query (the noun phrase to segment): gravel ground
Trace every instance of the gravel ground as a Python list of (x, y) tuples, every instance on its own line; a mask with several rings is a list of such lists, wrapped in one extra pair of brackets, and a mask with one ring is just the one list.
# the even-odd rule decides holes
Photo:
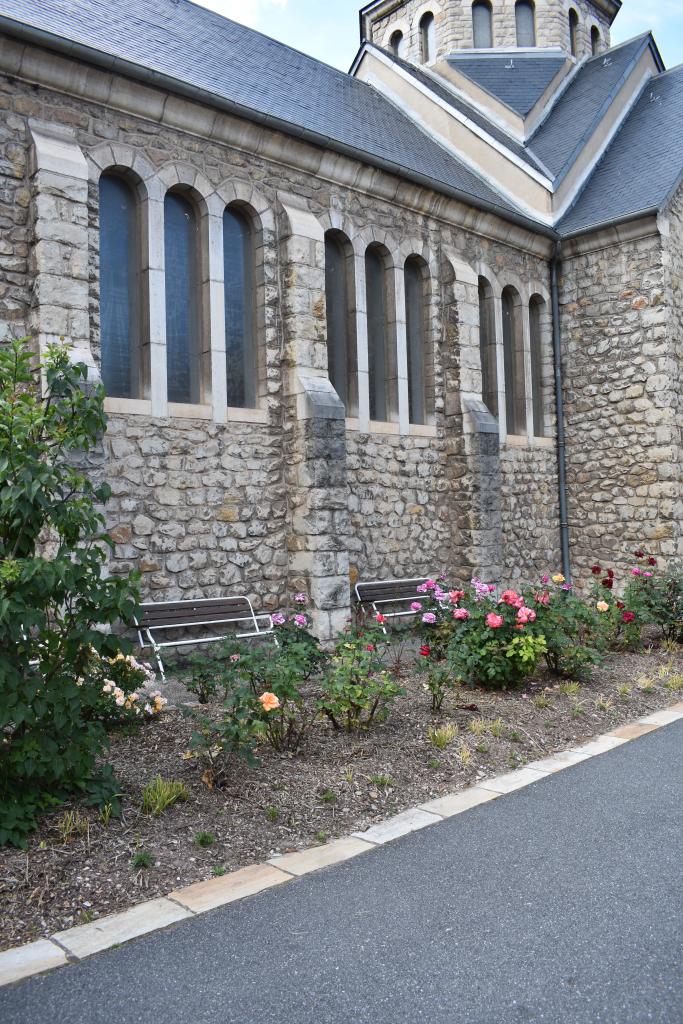
[[(192, 725), (176, 707), (134, 736), (113, 736), (110, 760), (123, 786), (124, 814), (105, 825), (95, 810), (75, 805), (45, 818), (26, 851), (0, 850), (1, 950), (116, 911), (190, 883), (285, 852), (360, 830), (420, 802), (472, 785), (484, 777), (508, 771), (680, 700), (671, 678), (683, 674), (683, 652), (670, 653), (654, 647), (646, 652), (613, 655), (576, 694), (562, 693), (556, 678), (541, 677), (525, 690), (506, 695), (464, 689), (434, 718), (419, 675), (403, 679), (406, 695), (398, 699), (388, 720), (364, 734), (337, 734), (324, 721), (314, 728), (299, 756), (281, 756), (264, 747), (259, 751), (260, 767), (251, 769), (236, 760), (223, 788), (208, 789), (195, 762), (183, 760)], [(185, 782), (190, 798), (155, 818), (140, 812), (142, 787), (158, 774)], [(451, 722), (459, 733), (444, 750), (437, 749), (428, 737), (429, 728)], [(473, 732), (480, 720), (502, 720), (502, 735)], [(149, 869), (132, 870), (131, 858), (141, 850), (150, 854), (154, 863)], [(213, 834), (215, 841), (204, 849), (194, 840), (199, 831)], [(652, 684), (642, 689), (643, 676)], [(626, 683), (629, 693), (618, 691)]]

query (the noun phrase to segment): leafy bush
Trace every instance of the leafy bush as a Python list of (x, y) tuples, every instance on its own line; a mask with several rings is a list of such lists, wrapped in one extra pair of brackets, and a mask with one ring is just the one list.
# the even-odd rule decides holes
[(637, 563), (631, 571), (631, 578), (625, 592), (625, 602), (639, 610), (645, 622), (660, 628), (664, 640), (683, 643), (683, 566), (674, 565), (665, 570), (660, 569), (654, 556), (648, 556), (641, 550), (634, 554)]
[(526, 594), (525, 601), (536, 613), (535, 630), (546, 639), (546, 649), (544, 657), (550, 670), (557, 675), (579, 678), (588, 678), (593, 667), (601, 661), (604, 644), (599, 610), (595, 605), (579, 598), (568, 586), (561, 575), (551, 578), (546, 574), (541, 581), (541, 588)]
[(367, 627), (348, 628), (336, 645), (321, 683), (323, 694), (318, 706), (336, 729), (344, 728), (348, 731), (370, 727), (376, 719), (387, 717), (391, 703), (405, 691), (394, 682), (382, 665), (379, 646), (384, 637), (376, 626)]
[(80, 791), (92, 802), (116, 802), (116, 783), (107, 767), (98, 769), (95, 762), (107, 743), (101, 715), (101, 688), (88, 682), (88, 671), (93, 649), (104, 658), (115, 658), (122, 649), (121, 641), (97, 627), (131, 620), (137, 601), (136, 587), (130, 579), (107, 578), (102, 570), (113, 543), (105, 532), (101, 507), (110, 495), (106, 485), (95, 486), (79, 467), (79, 461), (96, 445), (105, 428), (102, 388), (88, 392), (86, 365), (71, 365), (65, 347), (53, 346), (38, 366), (26, 342), (15, 342), (0, 351), (0, 736), (0, 843), (24, 844), (40, 813)]

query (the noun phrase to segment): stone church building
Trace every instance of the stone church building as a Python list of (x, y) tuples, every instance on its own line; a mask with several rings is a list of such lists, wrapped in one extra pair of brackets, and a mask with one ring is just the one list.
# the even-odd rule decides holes
[(322, 636), (344, 625), (353, 581), (448, 572), (453, 578), (522, 581), (559, 566), (585, 580), (593, 561), (622, 566), (636, 546), (669, 560), (683, 555), (683, 67), (666, 70), (651, 34), (611, 47), (610, 32), (620, 0), (375, 0), (360, 11), (361, 47), (348, 75), (184, 0), (0, 0), (0, 340), (31, 335), (40, 348), (62, 337), (105, 385), (109, 427), (94, 467), (114, 489), (107, 516), (117, 545), (112, 571), (141, 570), (145, 597), (160, 600), (248, 593), (262, 609), (275, 609), (293, 589), (309, 588)]

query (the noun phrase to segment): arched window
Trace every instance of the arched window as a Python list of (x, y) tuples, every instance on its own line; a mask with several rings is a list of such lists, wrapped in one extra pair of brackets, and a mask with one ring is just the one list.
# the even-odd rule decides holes
[(482, 375), (482, 398), (489, 411), (494, 417), (498, 415), (497, 356), (494, 293), (489, 283), (485, 278), (479, 277), (480, 351), (480, 355)]
[(227, 405), (234, 408), (255, 408), (257, 404), (257, 378), (255, 312), (256, 308), (255, 291), (255, 257), (252, 225), (245, 213), (236, 206), (230, 206), (224, 211), (223, 220), (226, 366), (227, 378)]
[(426, 265), (420, 257), (410, 256), (405, 263), (404, 272), (409, 405), (409, 422), (415, 424), (427, 424), (433, 419), (434, 401), (433, 361), (429, 341), (429, 279)]
[(390, 48), (394, 55), (398, 57), (402, 57), (405, 49), (404, 42), (404, 37), (401, 31), (397, 30), (392, 35), (390, 39)]
[(164, 207), (166, 330), (168, 401), (176, 403), (199, 404), (201, 391), (200, 370), (200, 319), (198, 289), (199, 280), (198, 265), (198, 224), (195, 210), (188, 198), (178, 192), (170, 192), (165, 195)]
[(601, 34), (599, 29), (597, 26), (593, 26), (591, 30), (591, 48), (593, 56), (597, 55), (600, 49), (601, 43)]
[(533, 421), (533, 429), (535, 437), (545, 437), (545, 411), (544, 407), (545, 389), (545, 382), (543, 342), (544, 320), (546, 313), (546, 304), (541, 296), (536, 295), (531, 298), (529, 307), (530, 327), (530, 346), (532, 389)]
[(569, 12), (569, 29), (571, 53), (575, 58), (578, 54), (578, 39), (579, 17), (577, 12), (572, 8)]
[(436, 52), (436, 28), (434, 15), (430, 12), (426, 12), (420, 20), (421, 57), (422, 63), (429, 63), (434, 60)]
[(366, 250), (365, 261), (369, 386), (370, 420), (385, 422), (396, 419), (398, 404), (398, 384), (395, 346), (391, 344), (387, 312), (390, 307), (386, 255), (380, 247), (372, 245)]
[(508, 287), (502, 292), (503, 333), (507, 434), (522, 435), (526, 434), (526, 398), (523, 329), (521, 317), (521, 298), (514, 288)]
[(111, 397), (135, 399), (141, 397), (141, 368), (140, 293), (141, 283), (137, 201), (133, 190), (125, 180), (115, 174), (102, 174), (99, 185), (100, 258), (100, 304), (101, 374), (106, 394)]
[(536, 46), (535, 12), (534, 4), (528, 0), (517, 0), (515, 10), (517, 47), (532, 47)]
[(472, 6), (473, 35), (474, 45), (475, 49), (489, 48), (493, 47), (492, 9), (491, 4), (488, 0), (476, 0)]
[(330, 380), (346, 409), (347, 416), (357, 416), (358, 405), (357, 369), (352, 267), (353, 253), (347, 238), (337, 231), (328, 231), (325, 236), (326, 288), (328, 366)]

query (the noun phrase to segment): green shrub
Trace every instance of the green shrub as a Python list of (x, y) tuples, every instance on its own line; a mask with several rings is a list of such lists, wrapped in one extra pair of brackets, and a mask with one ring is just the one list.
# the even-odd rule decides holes
[(97, 760), (106, 746), (100, 682), (89, 679), (88, 670), (95, 650), (100, 657), (114, 658), (123, 650), (120, 640), (96, 627), (132, 619), (138, 596), (133, 579), (107, 578), (103, 570), (113, 544), (105, 531), (101, 508), (110, 495), (106, 485), (95, 486), (79, 467), (105, 431), (102, 388), (88, 389), (86, 365), (71, 365), (66, 347), (53, 345), (38, 366), (26, 342), (15, 342), (0, 350), (0, 735), (0, 844), (24, 845), (41, 812), (81, 791), (90, 802), (118, 804), (115, 780), (106, 765), (98, 769)]
[(660, 569), (657, 560), (652, 556), (648, 556), (641, 550), (635, 553), (637, 565), (633, 567), (629, 583), (625, 591), (624, 600), (627, 605), (639, 611), (645, 623), (659, 627), (664, 640), (683, 643), (683, 565), (673, 565), (666, 569)]
[(383, 669), (378, 649), (383, 637), (380, 630), (373, 626), (368, 628), (349, 628), (336, 644), (331, 658), (322, 678), (321, 685), (323, 693), (318, 706), (337, 730), (343, 728), (350, 732), (362, 728), (369, 728), (376, 719), (386, 717), (393, 701), (405, 691), (394, 682), (387, 671)]

